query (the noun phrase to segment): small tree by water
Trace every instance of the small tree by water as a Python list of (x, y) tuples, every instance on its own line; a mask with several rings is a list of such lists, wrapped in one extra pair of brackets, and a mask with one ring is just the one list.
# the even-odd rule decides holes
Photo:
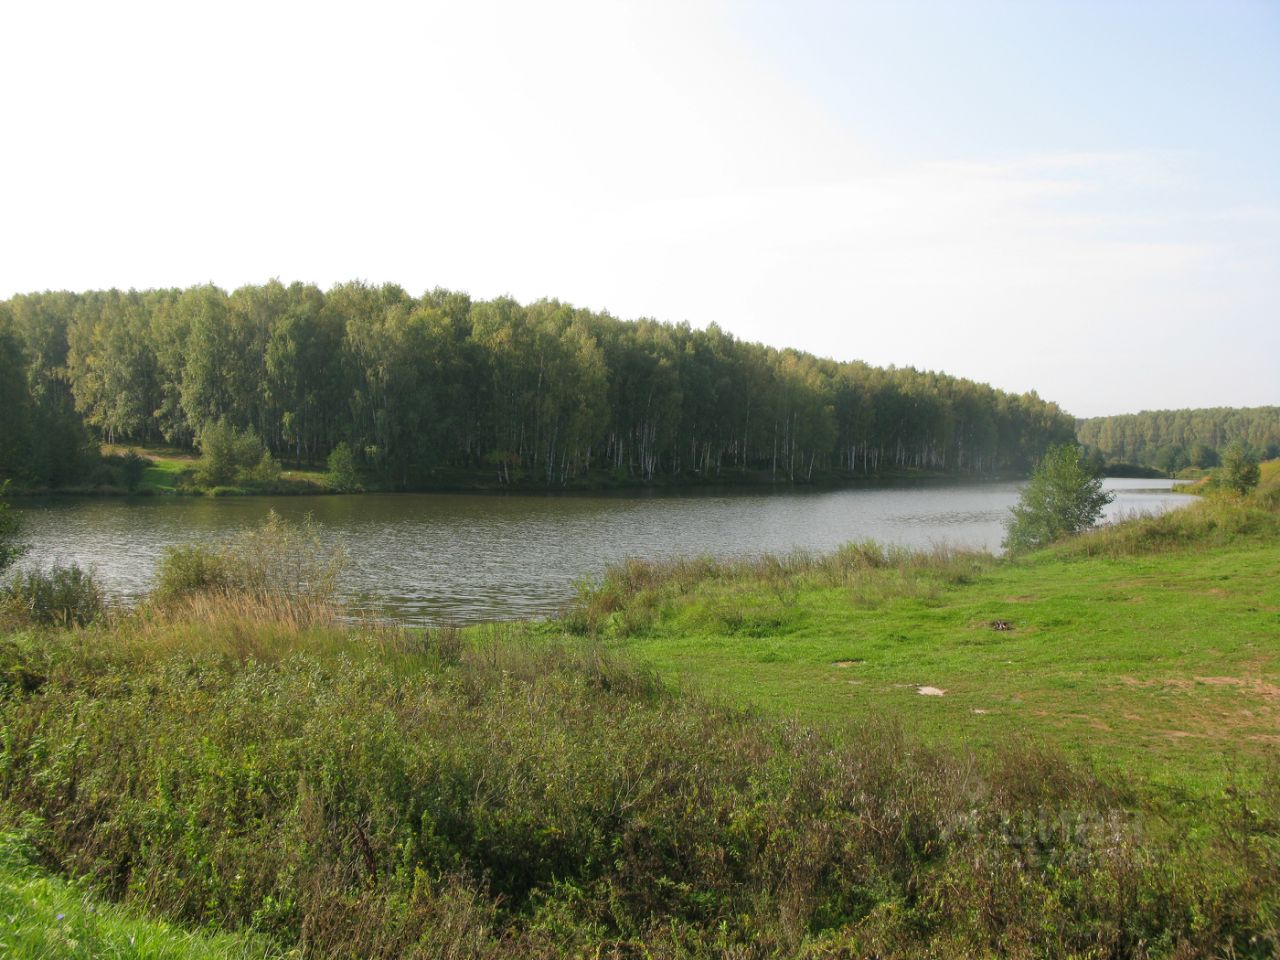
[(345, 441), (337, 445), (330, 454), (327, 461), (326, 481), (330, 489), (336, 492), (356, 492), (360, 487), (359, 475), (354, 455), (350, 447)]
[(197, 469), (197, 476), (200, 482), (208, 486), (216, 486), (240, 482), (271, 483), (279, 479), (280, 468), (253, 429), (238, 430), (224, 418), (208, 426), (201, 432), (199, 440), (202, 456)]
[(1007, 523), (1004, 545), (1010, 552), (1019, 552), (1040, 547), (1089, 528), (1100, 518), (1105, 507), (1115, 496), (1102, 490), (1102, 478), (1082, 462), (1079, 449), (1073, 445), (1058, 445), (1050, 448), (1035, 469)]
[(1242, 495), (1258, 485), (1260, 478), (1260, 467), (1257, 458), (1253, 457), (1242, 442), (1237, 441), (1232, 443), (1223, 456), (1218, 478), (1218, 486)]

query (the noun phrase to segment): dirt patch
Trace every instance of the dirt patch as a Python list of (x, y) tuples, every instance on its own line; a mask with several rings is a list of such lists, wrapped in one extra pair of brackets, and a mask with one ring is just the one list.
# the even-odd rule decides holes
[(1126, 687), (1145, 689), (1160, 688), (1172, 690), (1188, 690), (1194, 687), (1194, 681), (1186, 679), (1175, 678), (1149, 679), (1145, 680), (1132, 677), (1123, 677), (1118, 681)]
[(945, 695), (946, 691), (942, 689), (931, 686), (920, 686), (916, 688), (917, 694), (924, 696), (941, 697)]
[(840, 660), (832, 662), (832, 666), (844, 669), (863, 663), (863, 659), (854, 659)]
[(1252, 694), (1269, 698), (1280, 698), (1280, 686), (1257, 679), (1224, 676), (1210, 677), (1204, 677), (1196, 676), (1195, 681), (1200, 684), (1211, 686), (1230, 686)]

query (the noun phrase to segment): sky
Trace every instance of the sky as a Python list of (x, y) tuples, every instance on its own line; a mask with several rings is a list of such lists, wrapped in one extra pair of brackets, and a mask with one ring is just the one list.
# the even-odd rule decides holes
[(415, 294), (439, 285), (485, 297), (554, 298), (616, 315), (720, 326), (739, 337), (847, 360), (939, 370), (1055, 400), (1077, 417), (1175, 407), (1280, 405), (1280, 2), (896, 0), (881, 2), (647, 2), (67, 3), (52, 1), (0, 5), (0, 297), (37, 290), (292, 282), (396, 282)]

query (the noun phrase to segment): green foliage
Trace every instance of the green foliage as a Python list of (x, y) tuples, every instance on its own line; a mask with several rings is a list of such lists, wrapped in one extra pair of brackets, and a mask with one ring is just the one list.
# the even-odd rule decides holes
[(122, 473), (126, 488), (131, 492), (135, 491), (141, 483), (145, 473), (150, 465), (150, 461), (136, 450), (131, 448), (122, 456)]
[(285, 955), (249, 937), (211, 934), (193, 934), (163, 922), (151, 920), (88, 894), (83, 885), (51, 876), (31, 864), (37, 852), (16, 833), (0, 833), (0, 918), (0, 955), (9, 960), (51, 960), (57, 958), (100, 960), (267, 960)]
[(354, 455), (349, 444), (341, 442), (332, 450), (327, 459), (326, 483), (331, 490), (342, 493), (354, 492), (360, 489), (359, 475)]
[(252, 483), (264, 486), (270, 486), (277, 483), (281, 479), (282, 468), (269, 451), (264, 449), (253, 467), (245, 473), (245, 477)]
[[(201, 446), (206, 487), (273, 483), (251, 477), (264, 449), (276, 459), (314, 465), (346, 441), (368, 477), (382, 487), (404, 488), (457, 482), (558, 486), (576, 483), (716, 480), (782, 482), (919, 470), (983, 473), (1026, 469), (1049, 443), (1071, 440), (1074, 425), (1057, 406), (1033, 394), (1013, 395), (944, 374), (907, 368), (882, 369), (739, 341), (714, 325), (705, 330), (644, 320), (629, 323), (549, 299), (522, 305), (506, 297), (484, 302), (439, 289), (414, 298), (395, 285), (340, 284), (329, 290), (272, 282), (227, 293), (209, 285), (179, 290), (35, 294), (0, 303), (0, 400), (25, 414), (0, 422), (0, 474), (46, 484), (84, 482), (95, 464), (84, 456), (86, 423), (108, 442)], [(261, 446), (239, 450), (251, 430)]]
[(325, 603), (334, 597), (338, 578), (347, 560), (340, 546), (326, 541), (320, 526), (309, 516), (301, 523), (290, 523), (272, 511), (258, 528), (242, 532), (223, 544), (215, 545), (188, 544), (167, 548), (157, 567), (153, 596), (162, 603), (170, 603), (196, 594), (209, 593), (228, 595), (244, 594), (259, 598), (291, 598)]
[(196, 473), (199, 482), (211, 488), (239, 482), (271, 484), (280, 478), (280, 467), (264, 447), (260, 438), (252, 429), (238, 430), (224, 418), (207, 426), (200, 434), (199, 443), (202, 454)]
[[(606, 628), (647, 604), (649, 626), (627, 638), (634, 654), (715, 691), (714, 703), (664, 685), (646, 667), (623, 663), (588, 643), (559, 644), (557, 624), (486, 626), (460, 639), (455, 631), (410, 632), (379, 624), (301, 623), (285, 611), (223, 601), (160, 616), (150, 607), (79, 635), (18, 636), (0, 644), (0, 817), (38, 823), (42, 857), (113, 896), (192, 927), (249, 928), (316, 957), (562, 957), (629, 953), (659, 957), (920, 956), (1273, 957), (1280, 897), (1280, 771), (1266, 765), (1270, 674), (1255, 659), (1273, 632), (1275, 539), (1263, 530), (1138, 556), (1058, 555), (1131, 524), (1118, 524), (1014, 563), (944, 550), (921, 554), (865, 543), (825, 556), (629, 563), (607, 575), (599, 608)], [(1082, 753), (1109, 747), (1118, 781), (1023, 738), (1037, 731)], [(1180, 512), (1280, 510), (1267, 488), (1242, 499), (1209, 500)], [(1196, 759), (1216, 772), (1197, 790), (1161, 782)], [(1233, 743), (1235, 778), (1222, 782), (1222, 744)], [(833, 737), (770, 715), (821, 719)], [(918, 697), (920, 682), (946, 687), (945, 698)], [(735, 699), (767, 709), (748, 713), (718, 705)]]
[(1218, 458), (1230, 443), (1237, 441), (1248, 444), (1255, 450), (1264, 451), (1274, 444), (1280, 453), (1280, 407), (1220, 408), (1144, 411), (1140, 413), (1082, 420), (1076, 425), (1079, 443), (1098, 448), (1108, 461), (1126, 461), (1174, 472), (1190, 464), (1202, 469), (1216, 467)]
[(1191, 465), (1199, 469), (1210, 469), (1219, 465), (1220, 459), (1218, 452), (1214, 448), (1199, 442), (1192, 450), (1190, 457)]
[(0, 481), (0, 575), (26, 552), (26, 546), (21, 539), (21, 525), (20, 521), (5, 498), (9, 481)]
[(19, 572), (5, 588), (2, 597), (3, 612), (11, 618), (34, 625), (69, 627), (84, 627), (98, 619), (105, 611), (105, 594), (94, 576), (76, 565), (64, 566), (55, 563), (48, 571), (33, 569)]
[(1215, 953), (1226, 943), (1253, 944), (1259, 957), (1274, 949), (1277, 854), (1266, 842), (1278, 799), (1250, 791), (1206, 818), (1207, 841), (1152, 827), (1124, 810), (1124, 791), (1045, 750), (1008, 744), (984, 761), (924, 747), (890, 724), (868, 723), (837, 744), (815, 733), (672, 694), (644, 671), (615, 662), (597, 650), (535, 645), (521, 629), (490, 630), (483, 643), (445, 661), (436, 636), (358, 629), (339, 645), (229, 661), (177, 650), (147, 658), (117, 632), (134, 628), (124, 621), (96, 642), (6, 648), (4, 670), (60, 678), (0, 700), (6, 747), (0, 778), (7, 815), (38, 818), (45, 855), (121, 898), (188, 925), (249, 927), (315, 957), (550, 957), (607, 955), (620, 942), (635, 956), (796, 956), (819, 943), (833, 956), (985, 956), (993, 943), (1019, 943), (1026, 956), (1183, 956)]
[(1004, 545), (1010, 552), (1019, 552), (1044, 546), (1090, 528), (1101, 516), (1106, 505), (1113, 499), (1113, 494), (1102, 491), (1102, 480), (1082, 463), (1080, 450), (1074, 445), (1059, 445), (1048, 450), (1024, 488), (1007, 524)]
[(1260, 470), (1258, 461), (1243, 444), (1237, 442), (1230, 445), (1222, 458), (1222, 464), (1217, 476), (1218, 486), (1242, 495), (1259, 485)]

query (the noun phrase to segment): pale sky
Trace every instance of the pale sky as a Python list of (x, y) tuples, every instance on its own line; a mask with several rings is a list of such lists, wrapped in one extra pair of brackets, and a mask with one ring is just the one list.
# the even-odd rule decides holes
[(35, 290), (289, 282), (394, 281), (416, 294), (438, 285), (486, 297), (555, 298), (622, 316), (719, 325), (741, 337), (833, 357), (935, 369), (1054, 399), (1079, 416), (1169, 407), (1280, 404), (1280, 2), (962, 2), (754, 2), (166, 3), (13, 2), (0, 5), (0, 297)]

